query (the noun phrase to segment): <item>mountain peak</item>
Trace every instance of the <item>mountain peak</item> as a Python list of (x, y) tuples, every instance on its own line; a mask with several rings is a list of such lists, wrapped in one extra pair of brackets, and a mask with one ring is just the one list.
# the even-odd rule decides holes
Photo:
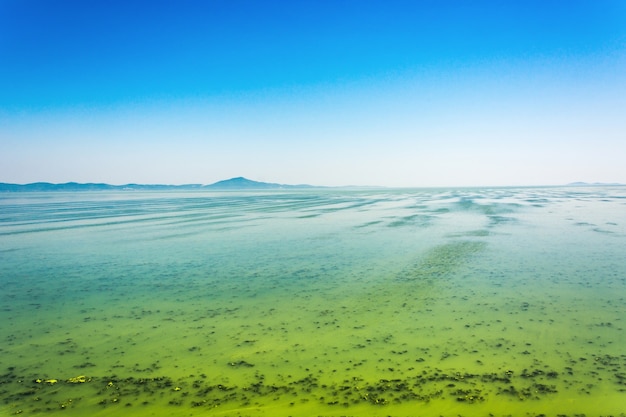
[(280, 184), (260, 182), (251, 180), (244, 177), (235, 177), (230, 179), (219, 181), (215, 183), (205, 186), (208, 188), (237, 189), (244, 188), (246, 189), (255, 188), (261, 189), (262, 188), (283, 188), (284, 186)]

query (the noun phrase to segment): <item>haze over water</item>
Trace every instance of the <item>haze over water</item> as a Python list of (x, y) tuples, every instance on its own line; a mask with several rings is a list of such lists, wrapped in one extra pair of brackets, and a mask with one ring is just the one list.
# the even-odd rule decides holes
[(626, 399), (626, 334), (625, 187), (546, 187), (534, 188), (387, 189), (365, 190), (323, 189), (244, 192), (143, 192), (3, 193), (0, 200), (0, 415), (186, 416), (488, 416), (623, 416)]

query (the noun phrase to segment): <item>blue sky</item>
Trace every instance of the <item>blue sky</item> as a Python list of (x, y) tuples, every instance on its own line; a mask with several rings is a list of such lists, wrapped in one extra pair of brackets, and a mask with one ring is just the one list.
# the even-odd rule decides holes
[(209, 183), (239, 175), (260, 181), (328, 185), (442, 186), (559, 184), (575, 181), (626, 182), (626, 1), (242, 1), (70, 1), (0, 0), (0, 182), (66, 181), (124, 183)]

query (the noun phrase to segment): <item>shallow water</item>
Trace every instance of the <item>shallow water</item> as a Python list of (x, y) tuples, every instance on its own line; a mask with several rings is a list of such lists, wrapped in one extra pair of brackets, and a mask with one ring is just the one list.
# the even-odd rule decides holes
[(0, 198), (0, 415), (189, 416), (540, 416), (625, 416), (626, 392), (626, 187), (554, 188), (528, 188), (383, 190), (320, 190), (249, 192), (153, 192), (5, 193)]

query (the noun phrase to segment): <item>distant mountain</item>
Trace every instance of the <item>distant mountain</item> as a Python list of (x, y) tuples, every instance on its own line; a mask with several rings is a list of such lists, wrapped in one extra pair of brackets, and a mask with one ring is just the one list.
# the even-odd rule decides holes
[(616, 183), (605, 183), (597, 182), (593, 183), (579, 182), (573, 182), (566, 185), (569, 186), (622, 186), (626, 184)]
[(145, 190), (159, 191), (163, 190), (198, 190), (202, 189), (221, 190), (281, 189), (308, 188), (313, 187), (309, 185), (290, 185), (260, 182), (254, 181), (241, 177), (237, 177), (221, 181), (208, 185), (195, 184), (175, 185), (151, 184), (136, 184), (114, 185), (102, 183), (80, 183), (72, 182), (57, 184), (45, 182), (41, 182), (26, 184), (20, 184), (0, 183), (0, 192), (36, 192), (59, 191), (95, 191), (118, 190), (118, 191)]
[(125, 190), (152, 190), (189, 189), (198, 189), (202, 186), (198, 184), (178, 185), (144, 184), (136, 184), (114, 185), (102, 183), (81, 183), (71, 182), (58, 184), (43, 182), (26, 184), (18, 184), (0, 183), (0, 192), (36, 192), (59, 191), (88, 191)]
[(296, 188), (308, 188), (313, 186), (307, 185), (291, 185), (272, 183), (254, 181), (243, 177), (237, 177), (220, 181), (203, 187), (203, 188), (218, 189), (273, 189)]
[(14, 184), (0, 183), (0, 191), (10, 191), (14, 192), (25, 191), (72, 191), (83, 190), (90, 191), (115, 189), (115, 186), (100, 183), (96, 184), (95, 183), (83, 184), (72, 182), (60, 184), (56, 184), (44, 182), (36, 182), (38, 183), (22, 184)]

